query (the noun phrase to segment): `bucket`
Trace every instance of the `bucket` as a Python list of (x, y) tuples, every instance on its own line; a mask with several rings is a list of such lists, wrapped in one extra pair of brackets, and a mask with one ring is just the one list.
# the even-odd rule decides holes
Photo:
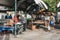
[(32, 25), (32, 30), (36, 30), (36, 25)]

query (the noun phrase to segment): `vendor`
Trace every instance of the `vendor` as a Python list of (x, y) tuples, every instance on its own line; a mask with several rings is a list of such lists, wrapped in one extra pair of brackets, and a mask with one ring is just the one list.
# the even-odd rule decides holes
[(9, 15), (8, 13), (5, 17), (5, 19), (12, 19), (12, 15), (11, 14)]

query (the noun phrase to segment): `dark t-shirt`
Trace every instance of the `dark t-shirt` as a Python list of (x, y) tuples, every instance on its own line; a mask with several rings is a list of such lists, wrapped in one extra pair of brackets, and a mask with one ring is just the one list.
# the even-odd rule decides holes
[(9, 19), (12, 19), (12, 16), (8, 16)]
[(12, 18), (11, 14), (10, 16), (6, 15), (5, 18), (6, 19), (12, 19)]
[(5, 19), (7, 19), (7, 15), (6, 14)]

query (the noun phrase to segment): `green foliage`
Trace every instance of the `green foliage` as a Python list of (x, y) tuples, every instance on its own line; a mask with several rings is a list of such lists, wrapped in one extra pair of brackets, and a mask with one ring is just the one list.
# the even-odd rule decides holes
[(57, 5), (60, 0), (42, 0), (48, 5), (49, 11), (56, 12), (56, 7)]

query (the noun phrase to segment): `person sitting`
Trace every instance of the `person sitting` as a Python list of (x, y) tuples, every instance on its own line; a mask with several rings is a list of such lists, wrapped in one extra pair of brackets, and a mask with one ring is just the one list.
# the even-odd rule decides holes
[(17, 16), (15, 16), (11, 19), (16, 23), (18, 22), (18, 20)]

